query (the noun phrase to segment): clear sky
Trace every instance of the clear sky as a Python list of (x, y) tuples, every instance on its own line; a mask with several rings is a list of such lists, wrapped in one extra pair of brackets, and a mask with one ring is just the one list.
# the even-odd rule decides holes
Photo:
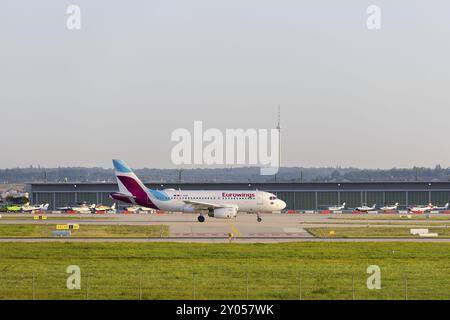
[[(193, 120), (202, 120), (208, 128), (270, 128), (276, 125), (277, 105), (282, 105), (283, 145), (283, 166), (352, 166), (364, 168), (378, 168), (443, 165), (450, 166), (449, 126), (450, 114), (450, 2), (446, 0), (342, 0), (280, 0), (232, 0), (222, 1), (200, 0), (121, 1), (99, 0), (3, 0), (0, 5), (0, 142), (0, 168), (35, 165), (48, 166), (94, 166), (111, 167), (110, 158), (123, 158), (134, 167), (174, 168), (169, 155), (174, 143), (170, 141), (170, 133), (177, 128), (193, 129)], [(81, 7), (81, 30), (69, 31), (66, 27), (66, 9), (71, 3)], [(366, 8), (373, 3), (381, 8), (382, 27), (379, 31), (368, 30)]]

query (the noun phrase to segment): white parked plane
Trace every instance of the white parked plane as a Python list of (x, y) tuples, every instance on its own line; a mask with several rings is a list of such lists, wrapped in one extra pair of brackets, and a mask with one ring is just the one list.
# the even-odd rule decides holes
[(104, 212), (108, 212), (115, 213), (117, 211), (116, 208), (116, 204), (115, 202), (112, 206), (100, 205), (95, 206), (95, 211)]
[(379, 208), (383, 211), (393, 211), (397, 210), (397, 209), (399, 205), (399, 203), (394, 204), (396, 205), (390, 206), (385, 206), (381, 208)]
[(157, 210), (150, 208), (148, 208), (140, 206), (132, 206), (127, 208), (126, 207), (126, 211), (132, 213), (145, 213), (150, 214), (155, 212)]
[(26, 203), (28, 204), (23, 205), (21, 209), (22, 212), (29, 212), (33, 213), (37, 211), (44, 211), (48, 210), (49, 205), (48, 203), (44, 205), (45, 204), (37, 205), (30, 205), (30, 203)]
[(333, 206), (328, 208), (329, 211), (339, 211), (345, 209), (346, 204), (345, 202), (340, 206)]
[(57, 210), (66, 211), (74, 211), (77, 213), (82, 214), (86, 214), (91, 213), (96, 210), (95, 209), (96, 205), (94, 204), (90, 205), (90, 206), (85, 203), (81, 203), (83, 204), (73, 206), (63, 207), (57, 208)]
[(365, 212), (366, 212), (370, 211), (375, 210), (376, 206), (376, 204), (375, 204), (371, 207), (367, 207), (369, 206), (364, 205), (360, 207), (355, 208), (356, 211)]
[(449, 203), (446, 203), (445, 206), (441, 207), (435, 206), (433, 206), (432, 210), (438, 210), (436, 211), (443, 210), (447, 210), (449, 207)]
[(435, 208), (431, 203), (426, 206), (412, 207), (407, 209), (411, 212), (416, 213), (423, 213), (428, 212), (435, 209), (433, 208)]
[(119, 192), (111, 193), (110, 196), (114, 199), (128, 203), (158, 210), (177, 212), (195, 213), (199, 213), (198, 222), (205, 222), (205, 213), (210, 217), (222, 219), (232, 218), (236, 217), (238, 212), (253, 212), (257, 213), (257, 221), (261, 222), (262, 220), (258, 213), (280, 211), (286, 207), (286, 203), (278, 198), (273, 194), (261, 191), (230, 191), (226, 190), (222, 191), (193, 191), (168, 189), (160, 191), (147, 188), (137, 177), (129, 167), (122, 160), (113, 160), (113, 164), (119, 188)]

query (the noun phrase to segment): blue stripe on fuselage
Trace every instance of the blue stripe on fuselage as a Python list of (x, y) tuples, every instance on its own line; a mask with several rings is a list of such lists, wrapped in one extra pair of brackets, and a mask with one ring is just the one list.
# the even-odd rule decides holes
[(169, 201), (170, 199), (170, 198), (165, 191), (154, 190), (152, 189), (148, 189), (148, 191), (152, 194), (150, 195), (160, 201)]

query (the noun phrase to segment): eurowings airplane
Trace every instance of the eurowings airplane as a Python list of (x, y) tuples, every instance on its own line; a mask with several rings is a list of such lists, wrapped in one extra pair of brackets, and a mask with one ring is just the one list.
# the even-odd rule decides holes
[(393, 211), (397, 210), (397, 209), (399, 205), (399, 203), (394, 204), (396, 205), (390, 206), (385, 206), (381, 208), (379, 208), (383, 211)]
[(262, 220), (258, 213), (278, 211), (286, 208), (286, 203), (278, 198), (273, 194), (261, 191), (230, 191), (226, 190), (222, 191), (195, 191), (167, 189), (161, 191), (147, 188), (124, 162), (120, 160), (113, 160), (113, 164), (119, 188), (119, 192), (110, 193), (110, 197), (116, 200), (131, 204), (158, 210), (191, 213), (199, 213), (198, 222), (205, 222), (205, 213), (210, 217), (221, 219), (235, 218), (238, 212), (253, 212), (257, 213), (257, 221), (261, 222)]
[(340, 206), (333, 206), (328, 208), (329, 211), (336, 211), (343, 210), (345, 208), (346, 204), (345, 202)]

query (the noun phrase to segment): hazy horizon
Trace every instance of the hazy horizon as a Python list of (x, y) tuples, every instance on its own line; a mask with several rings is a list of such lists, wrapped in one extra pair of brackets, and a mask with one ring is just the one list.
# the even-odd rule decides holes
[[(1, 149), (0, 168), (39, 166), (46, 167), (111, 167), (111, 158), (121, 158), (134, 168), (176, 168), (170, 160), (170, 152), (175, 143), (170, 141), (171, 132), (178, 128), (192, 129), (194, 120), (202, 120), (206, 128), (275, 128), (277, 121), (277, 105), (282, 107), (282, 167), (347, 167), (374, 169), (450, 166), (450, 148), (446, 148), (448, 140), (448, 120), (450, 116), (450, 44), (447, 40), (450, 29), (450, 1), (437, 0), (432, 3), (418, 0), (381, 0), (313, 1), (285, 0), (277, 2), (262, 0), (214, 2), (202, 0), (143, 1), (113, 3), (109, 1), (17, 0), (4, 2), (0, 15), (0, 35), (2, 39), (0, 85)], [(66, 27), (66, 8), (73, 3), (81, 7), (81, 30), (69, 31)], [(370, 4), (381, 7), (382, 30), (368, 30), (366, 9)]]
[[(362, 167), (326, 166), (319, 167), (307, 166), (302, 166), (298, 167), (294, 166), (283, 166), (279, 169), (294, 169), (298, 168), (303, 169), (328, 169), (351, 170), (411, 170), (415, 168), (422, 169), (436, 169), (436, 167), (441, 165), (437, 164), (430, 167), (420, 167), (416, 166), (408, 167), (394, 167), (382, 169), (383, 168), (366, 168)], [(82, 166), (60, 166), (50, 167), (30, 164), (29, 166), (0, 168), (0, 170), (28, 169), (30, 168), (39, 169), (56, 169), (60, 168), (65, 169), (72, 168), (95, 169), (95, 168), (108, 169), (113, 169), (113, 167), (91, 166), (92, 167)], [(180, 169), (185, 170), (208, 169), (212, 170), (217, 169), (257, 169), (260, 167), (250, 166), (227, 166), (229, 167), (209, 166), (205, 167), (199, 166), (193, 167), (183, 167)], [(148, 166), (141, 167), (131, 166), (133, 170), (134, 169), (138, 170), (142, 169), (159, 170), (178, 170), (179, 168), (150, 167)], [(441, 169), (450, 169), (450, 166), (441, 166)]]

